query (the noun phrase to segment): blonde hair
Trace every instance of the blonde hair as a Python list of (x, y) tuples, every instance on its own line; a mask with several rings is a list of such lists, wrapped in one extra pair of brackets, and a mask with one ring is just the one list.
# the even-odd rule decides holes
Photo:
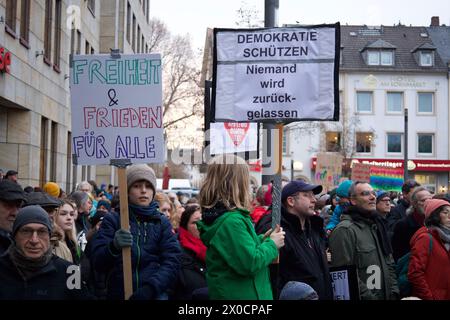
[(199, 194), (199, 201), (202, 208), (213, 208), (219, 201), (229, 210), (236, 208), (246, 209), (250, 209), (251, 205), (250, 192), (250, 178), (248, 164), (241, 158), (234, 155), (219, 155), (210, 160), (208, 164), (207, 174)]
[(66, 204), (70, 206), (75, 210), (73, 211), (77, 211), (77, 209), (76, 204), (72, 201), (68, 199), (63, 199), (62, 198), (60, 207), (59, 207), (54, 216), (54, 225), (56, 225), (58, 229), (62, 231), (63, 233), (63, 239), (61, 240), (69, 239), (74, 243), (77, 250), (78, 250), (78, 244), (76, 234), (75, 220), (74, 219), (74, 224), (72, 230), (70, 231), (63, 231), (61, 227), (57, 224), (57, 220), (60, 214), (59, 211)]
[(172, 202), (169, 197), (165, 194), (160, 192), (157, 192), (154, 197), (154, 202), (155, 200), (158, 204), (160, 208), (161, 207), (163, 203), (168, 203), (170, 206), (171, 207), (170, 211), (170, 215), (171, 217), (174, 213), (174, 210), (175, 208)]

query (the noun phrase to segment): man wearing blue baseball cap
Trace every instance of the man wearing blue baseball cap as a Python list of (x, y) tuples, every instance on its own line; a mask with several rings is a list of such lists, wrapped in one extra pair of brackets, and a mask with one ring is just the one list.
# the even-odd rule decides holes
[(313, 288), (317, 293), (320, 300), (333, 300), (333, 293), (326, 255), (326, 237), (323, 226), (323, 219), (314, 213), (314, 209), (316, 201), (315, 195), (319, 194), (322, 190), (322, 186), (309, 184), (300, 180), (295, 180), (290, 182), (283, 188), (281, 199), (282, 203), (281, 218), (281, 225), (285, 233), (285, 246), (280, 249), (280, 256), (278, 287), (279, 293), (291, 281), (302, 282), (307, 284)]

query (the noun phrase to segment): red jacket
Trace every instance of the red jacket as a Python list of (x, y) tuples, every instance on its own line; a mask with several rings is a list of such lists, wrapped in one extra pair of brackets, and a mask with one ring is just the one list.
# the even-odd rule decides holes
[(430, 236), (427, 227), (421, 227), (413, 236), (410, 241), (411, 253), (408, 271), (408, 277), (413, 289), (412, 295), (425, 300), (450, 300), (450, 254), (445, 248), (436, 230), (432, 230), (432, 248), (430, 254)]

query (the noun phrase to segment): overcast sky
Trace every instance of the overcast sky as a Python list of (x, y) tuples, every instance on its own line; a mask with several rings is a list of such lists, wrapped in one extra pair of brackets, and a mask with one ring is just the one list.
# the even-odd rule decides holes
[[(406, 25), (429, 26), (432, 16), (439, 16), (441, 24), (450, 25), (450, 0), (312, 0), (279, 0), (279, 6), (278, 19), (279, 25), (291, 23), (314, 24), (339, 22), (343, 24), (391, 25), (401, 23)], [(264, 17), (264, 0), (150, 0), (150, 17), (156, 17), (166, 22), (171, 32), (175, 34), (181, 34), (190, 33), (195, 48), (203, 48), (207, 27), (222, 27), (235, 28), (238, 19), (237, 10), (242, 7), (252, 8), (260, 12), (261, 21)]]

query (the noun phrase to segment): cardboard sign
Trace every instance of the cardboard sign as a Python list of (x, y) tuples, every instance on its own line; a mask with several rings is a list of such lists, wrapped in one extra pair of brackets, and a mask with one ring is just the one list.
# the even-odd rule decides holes
[(339, 120), (339, 88), (338, 83), (340, 43), (339, 24), (327, 25), (284, 28), (252, 29), (214, 29), (214, 57), (212, 121), (230, 121), (245, 122), (313, 120)]
[(342, 173), (342, 166), (343, 156), (338, 154), (319, 153), (317, 156), (317, 161), (315, 177), (315, 183), (323, 186), (323, 191), (326, 192), (330, 190), (339, 185)]
[(114, 58), (109, 55), (77, 55), (73, 57), (70, 70), (72, 121), (72, 143), (74, 159), (74, 163), (86, 165), (109, 164), (112, 159), (128, 159), (133, 163), (146, 163), (163, 162), (164, 154), (161, 64), (161, 56), (157, 54), (141, 54), (139, 55), (122, 55), (118, 58)]
[(360, 181), (369, 183), (370, 181), (370, 172), (371, 166), (366, 164), (357, 163), (353, 163), (352, 165), (352, 169), (351, 180), (354, 181)]
[(355, 266), (346, 266), (342, 267), (330, 267), (330, 273), (332, 281), (332, 285), (334, 296), (334, 300), (359, 300), (359, 290), (357, 274)]

